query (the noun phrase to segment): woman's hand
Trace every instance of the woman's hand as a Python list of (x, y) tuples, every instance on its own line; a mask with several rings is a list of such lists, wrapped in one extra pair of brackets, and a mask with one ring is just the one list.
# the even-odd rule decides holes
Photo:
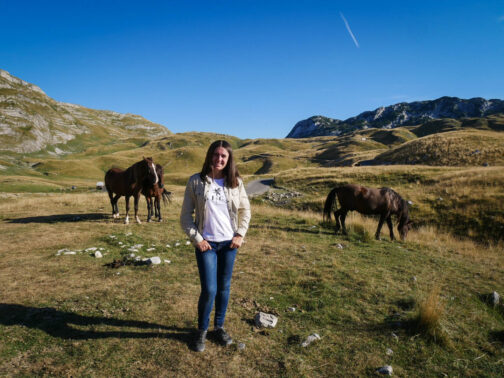
[(196, 247), (201, 251), (199, 252), (204, 252), (211, 249), (212, 248), (208, 242), (209, 241), (203, 240), (202, 241), (198, 243)]
[(231, 241), (230, 248), (234, 249), (237, 248), (241, 247), (243, 241), (243, 237), (240, 235), (235, 235)]

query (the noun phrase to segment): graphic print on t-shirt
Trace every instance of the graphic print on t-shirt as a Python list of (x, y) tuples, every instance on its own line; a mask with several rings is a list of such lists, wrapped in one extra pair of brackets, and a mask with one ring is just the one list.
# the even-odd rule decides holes
[(223, 188), (212, 185), (210, 195), (210, 200), (214, 202), (223, 203), (221, 202), (226, 202), (226, 199), (222, 189)]

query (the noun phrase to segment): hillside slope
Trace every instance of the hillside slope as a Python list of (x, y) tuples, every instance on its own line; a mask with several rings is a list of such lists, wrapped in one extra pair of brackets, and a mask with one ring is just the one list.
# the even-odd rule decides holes
[(32, 153), (45, 150), (54, 155), (59, 155), (81, 151), (92, 145), (110, 143), (121, 139), (142, 137), (147, 138), (154, 138), (171, 134), (164, 126), (151, 122), (138, 115), (117, 113), (112, 111), (96, 110), (90, 109), (77, 105), (55, 101), (49, 97), (38, 87), (13, 76), (6, 71), (0, 69), (0, 150), (3, 154), (8, 152), (19, 153)]

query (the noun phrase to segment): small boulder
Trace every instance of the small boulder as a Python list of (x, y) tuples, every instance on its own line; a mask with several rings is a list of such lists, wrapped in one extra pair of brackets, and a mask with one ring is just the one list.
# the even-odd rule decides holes
[(378, 373), (386, 375), (392, 375), (393, 373), (393, 369), (390, 365), (386, 365), (382, 367), (380, 367), (377, 371)]
[(269, 314), (262, 312), (260, 312), (255, 315), (255, 325), (259, 328), (273, 328), (277, 325), (278, 319), (275, 315)]
[(303, 347), (306, 347), (316, 340), (320, 340), (321, 339), (319, 335), (316, 333), (309, 335), (305, 341), (301, 343), (302, 348)]
[(149, 258), (147, 262), (150, 264), (155, 264), (153, 265), (161, 264), (161, 260), (160, 257), (156, 256), (154, 257)]
[(393, 350), (391, 348), (387, 348), (386, 353), (386, 355), (390, 356), (394, 354)]
[(494, 307), (498, 305), (500, 302), (500, 295), (495, 291), (493, 291), (490, 295), (490, 304), (494, 306)]
[(96, 251), (94, 254), (95, 258), (102, 258), (103, 256), (101, 252), (100, 251)]

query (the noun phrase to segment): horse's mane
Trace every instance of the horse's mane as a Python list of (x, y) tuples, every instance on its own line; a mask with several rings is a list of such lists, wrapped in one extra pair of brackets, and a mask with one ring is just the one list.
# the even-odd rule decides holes
[(402, 198), (397, 192), (392, 189), (387, 187), (384, 187), (379, 190), (383, 192), (383, 194), (387, 193), (394, 197), (398, 202), (399, 208), (398, 214), (400, 219), (404, 221), (408, 221), (409, 217), (408, 205), (407, 201)]

